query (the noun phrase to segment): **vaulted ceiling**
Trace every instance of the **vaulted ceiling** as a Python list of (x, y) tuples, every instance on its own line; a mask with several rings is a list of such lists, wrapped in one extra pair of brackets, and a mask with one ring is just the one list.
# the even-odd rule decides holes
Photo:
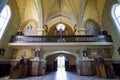
[(50, 19), (56, 17), (61, 16), (61, 15), (72, 19), (76, 19), (80, 18), (83, 14), (82, 15), (83, 12), (86, 0), (41, 0), (42, 2), (42, 8), (45, 21), (47, 19), (45, 18)]
[[(38, 24), (39, 26), (43, 26), (45, 24), (49, 24), (49, 25), (51, 24), (52, 25), (57, 23), (59, 19), (56, 18), (60, 18), (61, 15), (63, 18), (63, 22), (71, 24), (72, 27), (73, 25), (77, 24), (77, 26), (82, 26), (83, 22), (84, 21), (90, 18), (91, 18), (97, 21), (98, 22), (100, 22), (102, 15), (104, 7), (106, 0), (16, 0), (20, 14), (21, 19), (21, 23), (23, 23), (28, 20), (31, 19), (37, 20), (35, 21), (39, 23)], [(50, 24), (51, 19), (52, 21)]]

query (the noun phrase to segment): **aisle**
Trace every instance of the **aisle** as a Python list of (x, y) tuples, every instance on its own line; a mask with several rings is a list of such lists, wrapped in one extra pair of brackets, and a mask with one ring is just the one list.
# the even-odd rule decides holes
[(77, 75), (74, 73), (69, 72), (62, 70), (58, 70), (57, 72), (53, 72), (45, 75), (46, 76), (38, 76), (25, 78), (19, 79), (9, 79), (9, 77), (0, 78), (0, 80), (120, 80), (120, 78), (112, 79), (96, 78), (98, 77), (94, 76), (81, 76)]

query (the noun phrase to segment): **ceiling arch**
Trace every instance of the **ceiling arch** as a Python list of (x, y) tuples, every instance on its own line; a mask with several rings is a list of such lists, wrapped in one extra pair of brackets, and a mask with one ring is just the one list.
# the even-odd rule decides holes
[(47, 23), (48, 26), (49, 24), (49, 28), (53, 25), (57, 23), (62, 22), (68, 24), (70, 26), (72, 27), (70, 28), (73, 28), (75, 23), (76, 22), (72, 19), (67, 17), (61, 16), (63, 17), (56, 17), (52, 19), (50, 19)]

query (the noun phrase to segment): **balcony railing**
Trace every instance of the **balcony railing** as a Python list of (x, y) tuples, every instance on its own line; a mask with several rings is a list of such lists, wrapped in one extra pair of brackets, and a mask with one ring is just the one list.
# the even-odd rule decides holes
[(99, 36), (91, 35), (75, 35), (73, 36), (60, 36), (62, 37), (58, 36), (12, 36), (10, 40), (10, 43), (33, 43), (48, 42), (113, 42), (111, 36), (109, 35), (97, 35)]

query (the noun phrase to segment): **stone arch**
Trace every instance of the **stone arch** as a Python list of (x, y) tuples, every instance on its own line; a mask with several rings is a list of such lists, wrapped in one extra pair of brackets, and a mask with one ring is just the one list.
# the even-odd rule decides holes
[(76, 23), (73, 19), (65, 16), (57, 16), (53, 18), (52, 18), (46, 22), (46, 24), (49, 28), (53, 25), (57, 23), (62, 22), (66, 24), (70, 24), (69, 25), (72, 29)]
[(71, 55), (75, 57), (77, 62), (79, 60), (79, 56), (75, 53), (67, 51), (53, 51), (48, 53), (47, 53), (43, 56), (43, 60), (46, 60), (47, 57), (51, 55), (56, 54), (62, 53)]

